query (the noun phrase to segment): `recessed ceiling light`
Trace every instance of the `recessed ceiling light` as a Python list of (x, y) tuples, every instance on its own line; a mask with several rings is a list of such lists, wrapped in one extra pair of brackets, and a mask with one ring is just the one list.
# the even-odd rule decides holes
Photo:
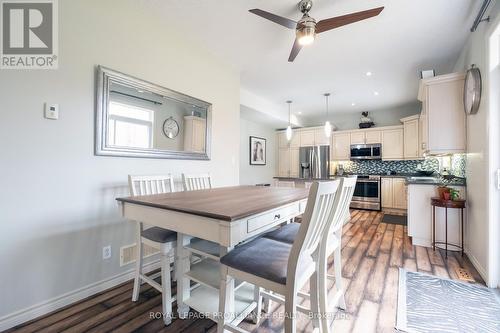
[(366, 71), (366, 76), (372, 76), (372, 72), (368, 71), (367, 73)]
[(353, 106), (355, 106), (357, 104), (353, 102), (353, 103), (350, 104)]
[(374, 94), (376, 96), (380, 95), (379, 94), (379, 92), (375, 91)]
[(303, 113), (299, 111), (298, 114), (301, 115)]

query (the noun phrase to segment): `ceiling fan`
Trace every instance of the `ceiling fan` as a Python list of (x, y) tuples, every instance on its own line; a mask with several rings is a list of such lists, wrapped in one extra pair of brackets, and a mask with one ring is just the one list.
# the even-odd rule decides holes
[(296, 38), (291, 51), (288, 61), (292, 63), (303, 46), (308, 45), (314, 42), (316, 34), (331, 30), (336, 28), (379, 15), (384, 8), (385, 7), (380, 7), (331, 18), (322, 20), (318, 22), (308, 14), (311, 9), (313, 4), (312, 0), (301, 0), (298, 4), (298, 8), (304, 14), (298, 22), (260, 9), (251, 9), (250, 12), (290, 29), (296, 29)]

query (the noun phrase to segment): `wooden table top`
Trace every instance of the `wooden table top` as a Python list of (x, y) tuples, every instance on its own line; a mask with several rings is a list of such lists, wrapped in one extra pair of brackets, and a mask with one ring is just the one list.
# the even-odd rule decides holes
[(234, 221), (294, 202), (308, 198), (309, 189), (299, 188), (272, 187), (252, 186), (235, 186), (233, 187), (224, 187), (205, 190), (179, 192), (142, 196), (119, 198), (116, 199), (117, 201), (176, 211), (211, 218), (228, 221)]

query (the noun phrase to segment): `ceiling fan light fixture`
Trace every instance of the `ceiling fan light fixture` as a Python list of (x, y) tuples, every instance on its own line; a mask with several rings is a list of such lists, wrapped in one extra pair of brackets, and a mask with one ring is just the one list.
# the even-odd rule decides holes
[(297, 29), (296, 33), (296, 37), (299, 44), (303, 46), (312, 44), (314, 42), (316, 35), (315, 30), (315, 26), (313, 25), (307, 25)]

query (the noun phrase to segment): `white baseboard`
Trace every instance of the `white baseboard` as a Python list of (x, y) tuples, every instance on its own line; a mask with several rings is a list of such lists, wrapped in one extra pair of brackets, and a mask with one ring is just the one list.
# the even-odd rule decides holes
[[(0, 332), (56, 310), (116, 286), (129, 280), (133, 279), (134, 275), (135, 269), (131, 269), (127, 271), (114, 276), (91, 284), (43, 302), (34, 305), (7, 315), (0, 318)], [(145, 273), (160, 268), (160, 260), (155, 260), (155, 261), (145, 264), (143, 269)]]
[(466, 253), (473, 266), (475, 267), (479, 274), (488, 285), (488, 278), (486, 270), (485, 270), (474, 255), (466, 248), (464, 252)]

